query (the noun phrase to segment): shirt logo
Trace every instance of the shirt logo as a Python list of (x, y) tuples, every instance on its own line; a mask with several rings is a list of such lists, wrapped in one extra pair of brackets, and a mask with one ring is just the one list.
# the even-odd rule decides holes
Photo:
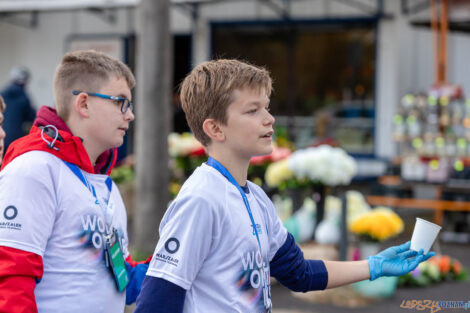
[[(262, 228), (260, 224), (256, 224), (256, 230), (259, 236), (260, 235), (262, 234)], [(256, 234), (255, 229), (252, 224), (251, 227), (253, 229), (252, 233), (255, 237)]]
[[(177, 267), (179, 263), (179, 259), (173, 257), (169, 255), (165, 254), (161, 252), (157, 252), (155, 255), (155, 260), (163, 262), (174, 266)], [(180, 247), (180, 243), (178, 239), (171, 237), (166, 241), (164, 246), (166, 251), (170, 254), (174, 254), (178, 251)]]
[(20, 223), (11, 222), (17, 217), (18, 213), (18, 209), (15, 206), (11, 205), (5, 208), (3, 212), (3, 217), (8, 221), (4, 222), (0, 222), (0, 229), (3, 228), (15, 230), (21, 230), (22, 228), (22, 224)]
[(179, 240), (173, 237), (172, 237), (168, 239), (165, 244), (165, 249), (168, 253), (173, 254), (179, 250), (180, 244)]
[(18, 211), (16, 207), (11, 205), (6, 207), (3, 214), (6, 220), (11, 220), (15, 219), (18, 214)]

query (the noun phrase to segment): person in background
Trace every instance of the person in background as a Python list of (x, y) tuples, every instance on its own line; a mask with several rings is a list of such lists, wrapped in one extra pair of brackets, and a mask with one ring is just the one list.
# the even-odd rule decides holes
[(126, 304), (134, 302), (148, 266), (131, 260), (128, 248), (127, 219), (124, 204), (118, 189), (109, 176), (116, 161), (116, 148), (123, 143), (123, 138), (134, 118), (131, 91), (135, 84), (134, 76), (126, 65), (105, 54), (91, 50), (68, 52), (57, 67), (54, 78), (54, 94), (57, 110), (44, 106), (39, 110), (37, 118), (29, 134), (13, 142), (6, 152), (0, 173), (0, 268), (0, 312), (83, 312), (112, 313), (123, 312)]
[(4, 147), (4, 141), (6, 134), (3, 128), (3, 124), (4, 118), (3, 113), (5, 109), (5, 103), (2, 97), (0, 95), (0, 165), (1, 165), (3, 157)]
[(7, 107), (3, 114), (4, 114), (5, 121), (3, 127), (5, 131), (8, 135), (5, 139), (5, 151), (13, 141), (23, 136), (27, 133), (27, 130), (35, 118), (35, 111), (32, 106), (30, 99), (26, 91), (26, 87), (30, 79), (30, 72), (24, 67), (14, 67), (10, 73), (10, 82), (0, 93), (6, 103)]

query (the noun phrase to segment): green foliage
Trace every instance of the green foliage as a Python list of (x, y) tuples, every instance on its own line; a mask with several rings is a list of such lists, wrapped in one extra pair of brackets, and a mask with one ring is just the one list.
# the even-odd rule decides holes
[(112, 179), (116, 184), (120, 184), (132, 181), (134, 179), (135, 175), (133, 169), (130, 165), (123, 165), (114, 169), (113, 170), (110, 175)]

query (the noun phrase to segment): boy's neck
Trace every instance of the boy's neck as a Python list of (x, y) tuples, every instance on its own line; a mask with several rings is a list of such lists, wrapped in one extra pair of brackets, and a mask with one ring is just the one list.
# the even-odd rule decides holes
[(223, 151), (209, 151), (209, 155), (223, 165), (227, 169), (237, 182), (241, 186), (245, 186), (247, 182), (247, 173), (250, 159), (246, 160), (242, 159), (232, 154), (226, 153)]
[[(97, 151), (97, 149), (94, 149), (92, 144), (91, 144), (84, 139), (83, 138), (83, 143), (85, 150), (86, 150), (91, 162), (94, 167), (96, 163), (96, 161), (98, 158), (104, 151)], [(78, 136), (81, 138), (83, 137)]]
[(89, 140), (86, 138), (90, 137), (79, 128), (75, 127), (74, 123), (68, 122), (66, 122), (67, 126), (68, 126), (72, 133), (72, 135), (76, 136), (82, 139), (82, 142), (85, 149), (89, 157), (90, 161), (93, 166), (95, 166), (96, 162), (96, 161), (100, 155), (104, 152), (99, 149), (97, 149), (93, 143)]

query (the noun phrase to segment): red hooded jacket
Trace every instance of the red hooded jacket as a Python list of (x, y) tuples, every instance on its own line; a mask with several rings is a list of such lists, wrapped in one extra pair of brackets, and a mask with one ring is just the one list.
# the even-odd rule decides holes
[[(110, 174), (116, 162), (117, 150), (113, 149), (105, 152), (98, 158), (95, 166), (93, 166), (80, 138), (73, 135), (67, 125), (56, 113), (55, 109), (44, 106), (37, 112), (37, 117), (29, 134), (13, 142), (9, 147), (5, 155), (2, 165), (2, 169), (17, 157), (27, 152), (37, 150), (49, 152), (63, 160), (77, 165), (83, 170), (90, 173)], [(13, 248), (0, 246), (0, 312), (37, 312), (37, 308), (34, 295), (35, 284), (43, 278), (43, 262), (42, 257), (36, 254)], [(40, 126), (54, 125), (58, 130), (60, 138), (54, 142), (54, 147), (59, 149), (50, 148), (41, 135), (42, 130)], [(130, 254), (126, 261), (133, 266), (139, 263), (132, 260)], [(44, 138), (50, 142), (55, 139), (44, 133)]]

